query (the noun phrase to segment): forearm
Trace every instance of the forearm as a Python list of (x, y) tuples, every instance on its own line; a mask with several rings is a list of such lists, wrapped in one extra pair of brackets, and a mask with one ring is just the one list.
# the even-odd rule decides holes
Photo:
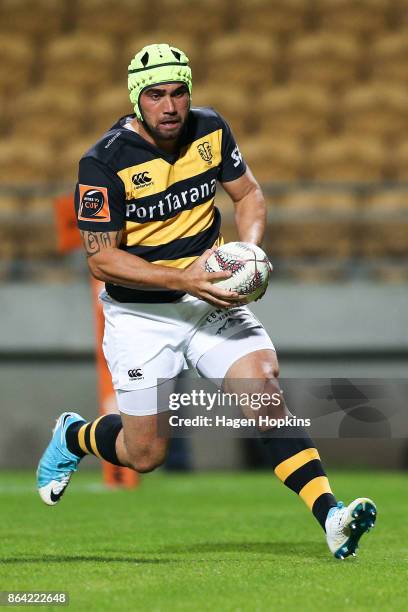
[(92, 275), (96, 278), (104, 282), (116, 284), (134, 289), (160, 289), (183, 290), (182, 271), (178, 269), (152, 264), (134, 255), (118, 249), (106, 249), (94, 256), (88, 258), (88, 264)]
[(238, 202), (235, 203), (235, 220), (239, 238), (240, 241), (252, 243), (260, 246), (263, 240), (266, 226), (266, 204), (261, 189), (257, 187)]
[(149, 263), (139, 257), (124, 251), (119, 248), (122, 238), (122, 230), (109, 232), (99, 232), (80, 230), (86, 253), (91, 274), (96, 278), (104, 282), (111, 283), (134, 289), (144, 289), (153, 290), (166, 289), (188, 293), (218, 308), (227, 308), (240, 302), (241, 296), (236, 292), (218, 287), (215, 281), (230, 278), (231, 271), (205, 272), (205, 263), (213, 250), (208, 249), (189, 266), (183, 270)]
[(211, 282), (224, 279), (229, 277), (231, 273), (227, 271), (209, 273), (204, 270), (204, 263), (211, 253), (211, 250), (206, 250), (187, 270), (181, 270), (149, 263), (136, 256), (117, 249), (104, 249), (98, 255), (90, 257), (88, 261), (91, 272), (96, 278), (105, 282), (113, 283), (133, 289), (146, 289), (151, 290), (167, 289), (184, 292), (206, 301), (217, 308), (228, 308), (237, 304), (241, 299), (237, 292), (219, 288)]

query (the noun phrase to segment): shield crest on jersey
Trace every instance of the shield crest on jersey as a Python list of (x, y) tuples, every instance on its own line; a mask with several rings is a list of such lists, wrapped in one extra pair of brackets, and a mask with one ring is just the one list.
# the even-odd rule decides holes
[(208, 163), (211, 163), (213, 157), (210, 142), (206, 141), (197, 146), (197, 149), (202, 159)]

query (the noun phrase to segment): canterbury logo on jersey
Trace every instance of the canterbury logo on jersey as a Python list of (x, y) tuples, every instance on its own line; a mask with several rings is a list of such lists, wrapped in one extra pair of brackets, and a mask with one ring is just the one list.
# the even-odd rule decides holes
[(170, 217), (175, 211), (179, 212), (184, 208), (191, 207), (191, 203), (199, 203), (215, 194), (216, 190), (216, 180), (215, 178), (210, 181), (203, 183), (197, 187), (193, 187), (187, 190), (182, 191), (178, 194), (168, 193), (156, 203), (148, 206), (144, 206), (134, 203), (130, 203), (126, 205), (126, 215), (128, 218), (136, 215), (138, 222), (155, 219), (157, 220)]
[(134, 186), (138, 189), (146, 186), (152, 183), (152, 179), (148, 171), (144, 171), (144, 172), (137, 173), (132, 176), (132, 182)]
[(146, 197), (158, 196), (176, 184), (201, 175), (213, 168), (215, 173), (222, 160), (221, 150), (222, 146), (222, 130), (218, 129), (197, 139), (183, 148), (178, 159), (172, 164), (160, 157), (122, 169), (117, 174), (123, 183), (127, 200)]

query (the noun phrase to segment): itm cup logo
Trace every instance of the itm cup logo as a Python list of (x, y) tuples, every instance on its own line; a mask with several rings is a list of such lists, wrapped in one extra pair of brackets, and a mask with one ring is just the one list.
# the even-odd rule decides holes
[(110, 213), (108, 197), (108, 191), (106, 187), (99, 187), (79, 184), (79, 191), (80, 203), (78, 213), (78, 219), (83, 221), (104, 222), (109, 222), (111, 218)]
[(135, 173), (132, 177), (132, 182), (134, 186), (138, 189), (145, 187), (152, 184), (152, 179), (148, 171), (142, 171), (144, 172)]
[(212, 164), (213, 155), (210, 143), (207, 141), (206, 141), (198, 145), (197, 144), (197, 149), (202, 159), (209, 164)]

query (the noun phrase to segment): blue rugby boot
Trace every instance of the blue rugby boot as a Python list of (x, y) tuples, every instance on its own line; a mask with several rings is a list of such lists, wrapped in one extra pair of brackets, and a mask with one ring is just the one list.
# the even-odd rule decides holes
[(367, 498), (358, 498), (347, 506), (341, 502), (329, 511), (326, 521), (325, 526), (327, 541), (329, 548), (336, 558), (343, 559), (351, 555), (356, 556), (359, 541), (362, 535), (374, 527), (377, 516), (377, 510), (373, 501)]
[(68, 450), (66, 440), (66, 432), (69, 426), (76, 422), (86, 422), (80, 415), (72, 412), (64, 412), (58, 419), (53, 430), (53, 435), (49, 444), (41, 458), (37, 470), (37, 485), (40, 497), (48, 505), (54, 505), (58, 503), (69, 483), (72, 473), (76, 471), (81, 458), (75, 455)]

